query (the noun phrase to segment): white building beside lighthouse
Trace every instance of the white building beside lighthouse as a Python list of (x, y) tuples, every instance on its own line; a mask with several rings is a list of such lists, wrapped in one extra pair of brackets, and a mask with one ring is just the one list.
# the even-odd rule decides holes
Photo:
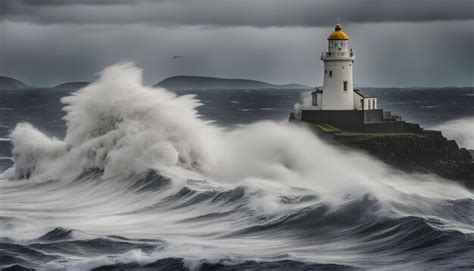
[(352, 49), (350, 49), (348, 44), (349, 36), (344, 32), (340, 23), (338, 22), (335, 27), (335, 31), (328, 36), (328, 50), (321, 53), (321, 60), (324, 62), (323, 87), (311, 93), (311, 101), (306, 100), (302, 105), (302, 110), (324, 110), (328, 111), (335, 110), (370, 110), (377, 109), (377, 102), (376, 98), (367, 96), (358, 91), (353, 89), (353, 66), (355, 59), (355, 55)]

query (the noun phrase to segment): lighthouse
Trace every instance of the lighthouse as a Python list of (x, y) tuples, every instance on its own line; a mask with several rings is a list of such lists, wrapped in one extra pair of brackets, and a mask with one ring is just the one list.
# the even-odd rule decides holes
[(319, 129), (340, 133), (345, 131), (353, 132), (374, 133), (393, 133), (408, 132), (419, 133), (423, 130), (416, 124), (407, 123), (401, 120), (400, 116), (393, 115), (388, 111), (384, 111), (377, 106), (377, 98), (366, 94), (359, 90), (353, 88), (353, 73), (352, 73), (355, 57), (353, 50), (348, 47), (349, 36), (343, 30), (342, 26), (338, 21), (333, 31), (328, 37), (328, 46), (327, 51), (323, 51), (321, 55), (321, 59), (324, 63), (323, 85), (322, 88), (317, 87), (314, 91), (302, 93), (300, 100), (295, 106), (295, 111), (290, 114), (290, 120), (301, 121), (312, 124)]
[(328, 43), (327, 51), (323, 51), (321, 55), (321, 59), (324, 63), (323, 85), (321, 89), (317, 88), (311, 94), (311, 100), (305, 98), (301, 105), (301, 110), (338, 111), (371, 110), (377, 110), (377, 99), (373, 97), (364, 94), (360, 91), (353, 88), (353, 68), (355, 57), (354, 51), (348, 47), (349, 35), (345, 32), (338, 20), (333, 32), (327, 37)]
[(353, 89), (353, 68), (355, 59), (355, 55), (353, 51), (349, 46), (349, 35), (344, 31), (342, 26), (338, 20), (333, 32), (327, 37), (328, 43), (327, 50), (322, 52), (320, 59), (324, 62), (323, 84), (322, 87), (316, 87), (315, 91), (302, 93), (300, 101), (295, 106), (295, 111), (290, 118), (318, 124), (324, 124), (348, 131), (380, 132), (401, 131), (417, 131), (418, 127), (413, 127), (403, 122), (396, 116), (392, 116), (390, 112), (385, 112), (377, 107), (377, 98), (366, 94), (359, 90)]
[(324, 63), (324, 74), (321, 104), (322, 110), (354, 110), (353, 76), (352, 69), (355, 58), (353, 51), (349, 48), (348, 44), (349, 36), (344, 32), (340, 23), (338, 22), (335, 27), (335, 30), (328, 37), (328, 46), (327, 51), (322, 52), (321, 59)]

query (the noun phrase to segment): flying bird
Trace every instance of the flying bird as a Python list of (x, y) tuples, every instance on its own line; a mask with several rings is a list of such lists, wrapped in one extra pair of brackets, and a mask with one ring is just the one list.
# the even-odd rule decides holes
[(176, 59), (183, 58), (183, 56), (173, 56), (172, 59)]

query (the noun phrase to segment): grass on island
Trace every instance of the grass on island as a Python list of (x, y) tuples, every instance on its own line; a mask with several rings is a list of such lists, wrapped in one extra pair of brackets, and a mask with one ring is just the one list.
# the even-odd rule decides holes
[(325, 123), (319, 122), (307, 122), (308, 124), (317, 128), (325, 132), (330, 133), (338, 133), (343, 131), (340, 129)]
[[(395, 137), (393, 136), (401, 137), (399, 136), (406, 137), (425, 137), (425, 135), (423, 134), (411, 133), (407, 132), (401, 133), (371, 133), (357, 132), (345, 131), (338, 128), (322, 122), (306, 122), (307, 124), (320, 130), (324, 132), (334, 134), (337, 139), (344, 140), (363, 140), (375, 138), (380, 137)], [(437, 131), (432, 131), (435, 132)]]
[(350, 132), (346, 132), (344, 131), (340, 133), (336, 133), (336, 138), (342, 140), (366, 140), (375, 138), (386, 137), (416, 137), (420, 138), (425, 137), (423, 134), (411, 133), (368, 133)]

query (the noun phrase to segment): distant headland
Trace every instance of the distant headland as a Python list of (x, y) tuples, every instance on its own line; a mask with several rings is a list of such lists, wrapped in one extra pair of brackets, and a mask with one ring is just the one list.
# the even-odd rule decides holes
[(66, 82), (68, 83), (63, 83), (58, 85), (52, 88), (55, 89), (79, 89), (84, 87), (91, 83), (89, 82)]
[(308, 89), (311, 87), (299, 84), (291, 84), (277, 85), (261, 81), (245, 79), (231, 79), (211, 77), (201, 76), (173, 76), (163, 80), (154, 86), (157, 87), (162, 87), (171, 90), (201, 90), (224, 89)]
[(0, 90), (11, 90), (18, 89), (27, 88), (30, 87), (26, 84), (16, 79), (9, 77), (4, 76), (0, 76)]
[[(167, 78), (152, 86), (155, 87), (162, 87), (173, 91), (178, 90), (208, 90), (219, 89), (242, 90), (274, 89), (299, 90), (309, 90), (314, 88), (309, 86), (295, 83), (289, 84), (272, 84), (267, 82), (255, 80), (238, 78), (232, 79), (220, 78), (204, 76), (184, 76), (180, 75)], [(74, 90), (87, 86), (91, 82), (83, 81), (79, 81), (65, 82), (51, 87), (45, 86), (39, 86), (32, 84), (28, 84), (15, 78), (0, 75), (0, 90), (31, 89)], [(474, 87), (470, 86), (431, 87), (373, 87), (369, 85), (361, 85), (358, 87), (364, 90), (364, 91), (374, 95), (379, 92), (388, 93), (395, 93), (413, 90), (444, 90), (445, 88), (456, 89), (470, 89)]]

